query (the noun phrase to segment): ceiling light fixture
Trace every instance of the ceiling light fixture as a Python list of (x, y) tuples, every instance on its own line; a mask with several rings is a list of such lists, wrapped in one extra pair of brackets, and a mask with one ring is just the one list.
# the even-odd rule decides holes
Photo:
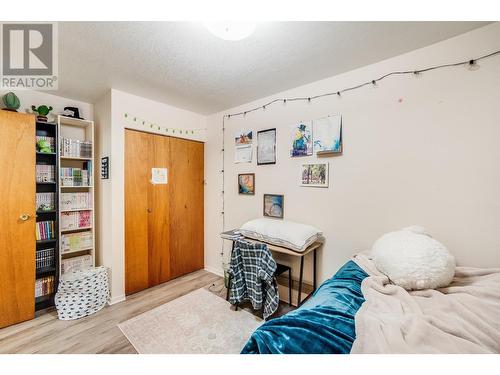
[(234, 41), (241, 40), (248, 37), (254, 32), (256, 27), (256, 23), (252, 22), (204, 22), (204, 26), (214, 35), (222, 39)]

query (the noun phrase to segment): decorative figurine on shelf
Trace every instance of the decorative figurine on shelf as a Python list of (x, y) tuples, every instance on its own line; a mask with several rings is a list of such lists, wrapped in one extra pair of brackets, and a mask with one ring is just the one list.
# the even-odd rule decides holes
[(48, 141), (44, 139), (41, 139), (36, 142), (37, 151), (43, 153), (49, 153), (53, 152), (53, 151)]
[(31, 111), (38, 113), (37, 118), (38, 121), (46, 122), (48, 121), (47, 116), (52, 109), (53, 111), (53, 107), (51, 106), (47, 107), (46, 105), (42, 105), (37, 108), (33, 104), (31, 108), (33, 110)]
[(13, 112), (17, 112), (17, 108), (18, 110), (20, 106), (20, 101), (18, 97), (12, 92), (9, 92), (3, 96), (3, 102), (5, 106), (4, 110), (13, 111)]
[(65, 116), (74, 118), (78, 119), (82, 119), (84, 118), (80, 117), (79, 110), (77, 107), (64, 107), (64, 110), (62, 114)]

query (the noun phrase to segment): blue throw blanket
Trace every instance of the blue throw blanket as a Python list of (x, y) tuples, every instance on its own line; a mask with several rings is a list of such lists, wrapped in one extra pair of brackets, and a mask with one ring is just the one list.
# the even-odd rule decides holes
[(341, 353), (349, 353), (355, 338), (355, 328), (354, 317), (364, 300), (361, 290), (361, 281), (368, 276), (355, 262), (349, 261), (330, 279), (324, 282), (309, 300), (304, 303), (301, 307), (279, 318), (273, 319), (265, 323), (254, 332), (242, 350), (241, 354), (271, 354), (280, 353), (284, 354)]

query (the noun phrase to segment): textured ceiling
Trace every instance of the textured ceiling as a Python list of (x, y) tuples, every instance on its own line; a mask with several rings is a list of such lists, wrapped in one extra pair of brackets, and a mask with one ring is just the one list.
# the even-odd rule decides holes
[(224, 41), (210, 34), (200, 23), (186, 22), (61, 22), (59, 26), (59, 95), (93, 103), (111, 87), (162, 102), (204, 114), (216, 112), (294, 87), (386, 59), (454, 36), (485, 25), (485, 22), (281, 22), (259, 23), (253, 35), (241, 41)]

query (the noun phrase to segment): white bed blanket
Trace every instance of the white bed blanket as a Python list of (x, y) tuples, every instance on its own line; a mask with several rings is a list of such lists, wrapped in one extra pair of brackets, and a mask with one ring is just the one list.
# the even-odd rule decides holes
[(355, 317), (356, 339), (350, 353), (500, 353), (500, 269), (483, 269), (464, 267), (457, 267), (453, 282), (447, 287), (435, 290), (407, 291), (401, 287), (391, 284), (388, 278), (377, 270), (367, 254), (357, 254), (353, 260), (370, 275), (363, 280), (361, 287), (365, 300)]

